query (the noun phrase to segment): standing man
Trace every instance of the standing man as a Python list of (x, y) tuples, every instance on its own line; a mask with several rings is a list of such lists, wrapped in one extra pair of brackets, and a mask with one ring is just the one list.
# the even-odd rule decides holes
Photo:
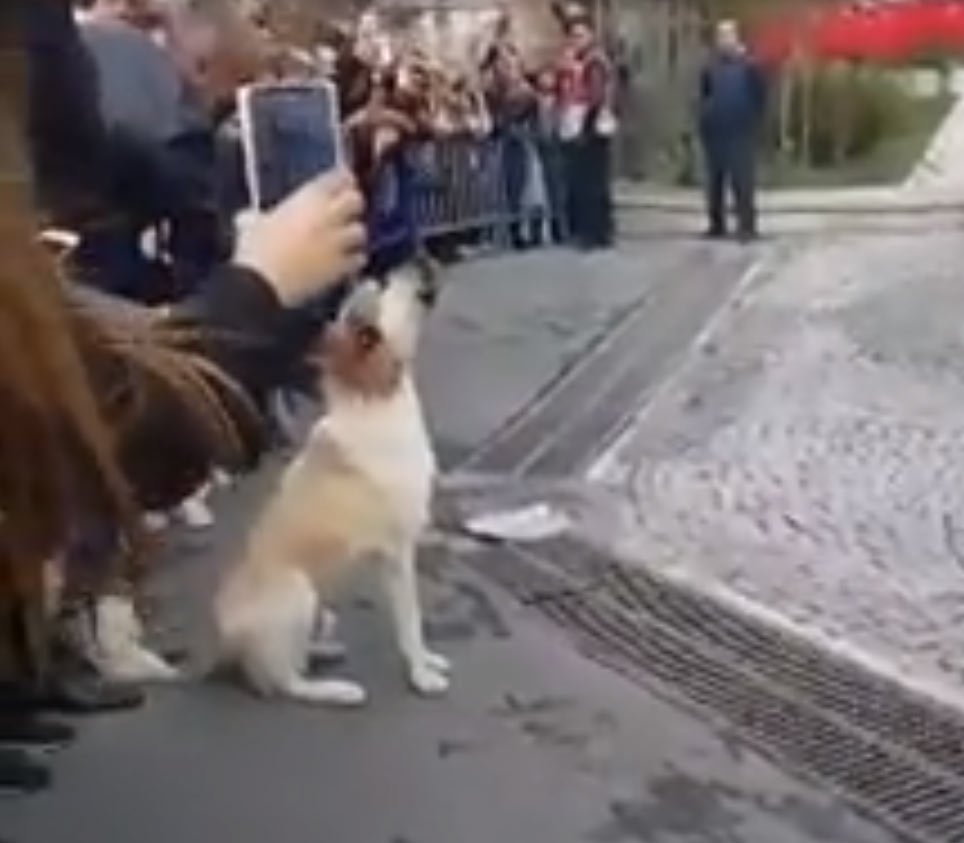
[(738, 235), (741, 242), (753, 241), (758, 236), (756, 201), (756, 153), (765, 107), (765, 82), (762, 72), (743, 44), (737, 24), (732, 20), (719, 22), (716, 32), (716, 49), (701, 76), (699, 125), (706, 166), (709, 227), (705, 235), (711, 238), (721, 238), (727, 236), (726, 202), (728, 190), (732, 191), (737, 213)]

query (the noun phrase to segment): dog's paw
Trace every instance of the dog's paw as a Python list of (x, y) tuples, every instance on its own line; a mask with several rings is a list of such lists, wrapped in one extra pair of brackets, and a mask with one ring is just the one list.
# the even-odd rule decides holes
[(177, 511), (180, 518), (187, 527), (194, 530), (205, 530), (215, 525), (215, 515), (207, 503), (200, 495), (185, 501), (179, 506)]
[(367, 702), (367, 693), (361, 685), (352, 681), (333, 679), (315, 680), (298, 677), (291, 679), (278, 689), (282, 695), (304, 704), (342, 708), (354, 708), (362, 706)]
[(434, 668), (426, 662), (411, 667), (409, 673), (409, 679), (416, 692), (423, 696), (430, 697), (437, 697), (445, 695), (451, 686), (448, 676), (443, 672)]
[(367, 702), (368, 696), (364, 687), (357, 683), (344, 680), (326, 680), (318, 683), (317, 688), (319, 695), (318, 701), (327, 705), (338, 707), (352, 708), (364, 706)]
[(138, 645), (132, 645), (122, 651), (102, 655), (97, 661), (98, 668), (104, 677), (112, 681), (139, 684), (170, 683), (179, 681), (183, 678), (181, 672), (158, 655), (147, 649)]
[(429, 651), (425, 653), (424, 660), (427, 666), (432, 670), (447, 676), (451, 674), (452, 666), (450, 659), (443, 655), (435, 652)]

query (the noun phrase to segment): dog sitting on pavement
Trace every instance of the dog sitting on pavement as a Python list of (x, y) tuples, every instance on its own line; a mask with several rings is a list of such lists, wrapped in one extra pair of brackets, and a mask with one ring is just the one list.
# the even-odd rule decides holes
[(312, 679), (306, 675), (311, 657), (333, 644), (316, 634), (320, 619), (329, 631), (333, 621), (325, 606), (340, 581), (368, 559), (377, 561), (407, 677), (416, 692), (429, 696), (445, 694), (449, 686), (449, 660), (429, 650), (424, 640), (416, 568), (417, 544), (429, 521), (436, 462), (414, 379), (413, 367), (424, 313), (436, 300), (438, 279), (430, 266), (417, 265), (392, 274), (383, 286), (371, 280), (359, 284), (326, 334), (322, 353), (323, 387), (326, 410), (254, 526), (240, 564), (230, 571), (216, 597), (215, 614), (223, 661), (238, 668), (246, 681), (260, 694), (315, 704), (353, 706), (365, 703), (366, 692), (358, 683), (330, 678)]

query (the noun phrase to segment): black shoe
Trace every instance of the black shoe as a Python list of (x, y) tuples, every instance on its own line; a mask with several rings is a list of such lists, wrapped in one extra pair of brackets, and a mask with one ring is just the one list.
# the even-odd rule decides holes
[(63, 746), (72, 742), (76, 735), (75, 729), (67, 724), (54, 721), (40, 719), (30, 716), (0, 715), (0, 744), (27, 745), (54, 747)]
[(40, 707), (62, 713), (79, 714), (120, 711), (138, 707), (144, 703), (145, 695), (139, 688), (126, 684), (111, 682), (103, 678), (85, 655), (85, 637), (92, 634), (88, 613), (81, 608), (76, 608), (72, 611), (66, 611), (58, 618), (51, 647), (51, 663), (40, 689)]
[(728, 235), (725, 229), (710, 228), (700, 235), (703, 240), (722, 240), (727, 238)]
[(756, 242), (761, 238), (757, 231), (743, 231), (738, 234), (738, 242), (742, 244), (750, 244)]
[(47, 684), (41, 700), (42, 705), (46, 709), (68, 714), (89, 714), (106, 713), (129, 710), (142, 706), (145, 701), (145, 693), (139, 688), (132, 685), (110, 682), (91, 671), (77, 671), (69, 674), (54, 676)]
[(51, 775), (48, 768), (34, 761), (29, 754), (20, 750), (0, 749), (0, 791), (12, 791), (24, 794), (36, 793), (49, 787), (51, 783)]

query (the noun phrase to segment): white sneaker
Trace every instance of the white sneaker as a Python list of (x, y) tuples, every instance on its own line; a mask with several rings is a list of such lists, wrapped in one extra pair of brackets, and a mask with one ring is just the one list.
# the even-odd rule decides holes
[(222, 469), (215, 469), (212, 475), (212, 483), (215, 488), (223, 490), (231, 488), (234, 482), (234, 478), (226, 471)]
[(143, 514), (142, 521), (144, 528), (150, 533), (156, 534), (167, 530), (170, 526), (170, 520), (168, 516), (162, 512), (148, 512)]
[(178, 507), (177, 511), (184, 524), (192, 529), (206, 529), (212, 527), (215, 522), (215, 515), (206, 502), (203, 496), (198, 495), (185, 501)]

